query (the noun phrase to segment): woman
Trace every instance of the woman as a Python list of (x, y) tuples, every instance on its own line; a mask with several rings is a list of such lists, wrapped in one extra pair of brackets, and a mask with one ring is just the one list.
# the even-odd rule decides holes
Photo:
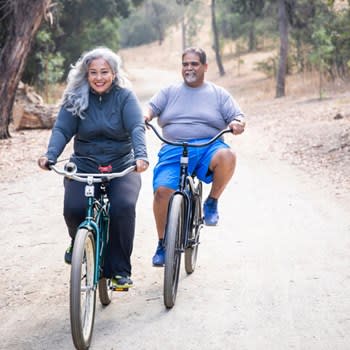
[[(136, 171), (120, 178), (113, 179), (108, 187), (108, 194), (110, 201), (110, 238), (105, 265), (104, 277), (111, 278), (115, 288), (132, 288), (131, 271), (131, 256), (133, 245), (135, 226), (135, 209), (141, 185), (141, 173), (149, 167), (145, 139), (145, 130), (142, 113), (138, 100), (132, 91), (125, 87), (127, 82), (121, 70), (121, 61), (118, 55), (106, 48), (96, 48), (82, 56), (69, 72), (67, 87), (63, 94), (63, 99), (59, 113), (51, 134), (46, 154), (39, 158), (38, 163), (41, 168), (47, 170), (49, 160), (55, 163), (69, 141), (74, 137), (74, 152), (71, 159), (76, 163), (79, 172), (98, 173), (99, 166), (108, 167), (113, 172), (118, 172), (136, 163)], [(65, 260), (69, 265), (71, 261), (75, 234), (78, 226), (85, 217), (85, 205), (84, 188), (85, 184), (65, 179), (64, 184), (65, 189), (64, 198), (64, 216), (72, 242), (65, 254)]]

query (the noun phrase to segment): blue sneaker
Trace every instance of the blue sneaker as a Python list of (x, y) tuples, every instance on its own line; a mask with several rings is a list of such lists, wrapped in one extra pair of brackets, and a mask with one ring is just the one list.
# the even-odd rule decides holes
[(159, 267), (163, 267), (165, 264), (165, 249), (163, 245), (163, 241), (162, 239), (158, 241), (158, 245), (155, 253), (152, 259), (152, 262), (153, 266)]
[(204, 212), (204, 220), (206, 225), (209, 226), (215, 226), (217, 225), (219, 220), (218, 207), (218, 200), (210, 197), (208, 197), (205, 201), (203, 206)]

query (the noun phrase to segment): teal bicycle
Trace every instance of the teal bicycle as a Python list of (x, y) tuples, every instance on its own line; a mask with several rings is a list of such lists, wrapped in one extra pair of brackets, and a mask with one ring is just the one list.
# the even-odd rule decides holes
[[(129, 173), (135, 170), (135, 166), (129, 167), (122, 172), (114, 173), (99, 173), (95, 174), (77, 173), (75, 163), (69, 162), (65, 164), (64, 168), (60, 168), (55, 165), (49, 164), (50, 169), (54, 170), (58, 174), (75, 181), (86, 183), (85, 190), (85, 194), (87, 203), (86, 208), (86, 216), (83, 222), (79, 226), (75, 238), (71, 265), (70, 284), (70, 315), (71, 331), (74, 344), (77, 349), (81, 350), (89, 348), (91, 342), (95, 317), (96, 299), (96, 293), (98, 288), (100, 302), (105, 306), (110, 305), (113, 289), (110, 279), (105, 278), (103, 272), (104, 260), (106, 248), (109, 240), (109, 223), (110, 219), (109, 214), (110, 203), (106, 193), (108, 182), (115, 178), (124, 176)], [(97, 199), (95, 196), (95, 184), (99, 185), (101, 190), (101, 194)]]

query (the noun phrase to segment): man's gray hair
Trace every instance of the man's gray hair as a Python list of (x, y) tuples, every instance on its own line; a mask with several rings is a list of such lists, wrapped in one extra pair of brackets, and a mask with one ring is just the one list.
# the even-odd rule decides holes
[(202, 64), (206, 64), (207, 62), (207, 58), (206, 53), (202, 48), (196, 47), (189, 47), (185, 49), (182, 54), (182, 60), (186, 54), (191, 53), (196, 54), (199, 58), (199, 59)]

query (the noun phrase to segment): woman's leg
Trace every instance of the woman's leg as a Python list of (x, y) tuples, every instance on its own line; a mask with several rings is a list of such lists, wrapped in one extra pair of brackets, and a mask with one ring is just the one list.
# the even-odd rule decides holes
[(64, 196), (64, 217), (68, 230), (70, 237), (74, 240), (78, 225), (84, 220), (85, 216), (86, 206), (86, 198), (84, 194), (84, 190), (85, 184), (76, 181), (65, 179), (64, 182), (65, 191)]
[(133, 248), (133, 244), (135, 229), (135, 219), (136, 215), (135, 210), (138, 197), (141, 186), (141, 178), (140, 174), (133, 172), (123, 177), (112, 180), (108, 187), (108, 194), (110, 201), (110, 238), (107, 250), (107, 255), (105, 263), (105, 277), (112, 277), (116, 275), (125, 276), (131, 276), (131, 256)]

